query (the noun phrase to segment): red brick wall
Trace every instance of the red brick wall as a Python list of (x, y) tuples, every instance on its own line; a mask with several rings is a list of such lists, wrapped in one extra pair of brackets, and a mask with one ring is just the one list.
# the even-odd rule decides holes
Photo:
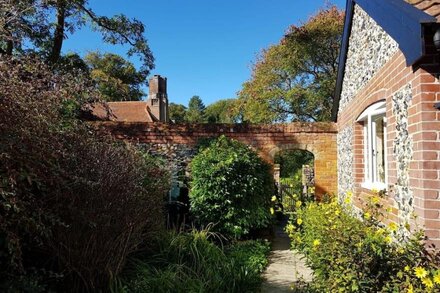
[(252, 147), (268, 162), (272, 162), (276, 153), (282, 150), (293, 149), (300, 149), (312, 152), (315, 157), (315, 182), (316, 194), (320, 196), (326, 193), (336, 194), (337, 188), (337, 168), (336, 125), (332, 123), (299, 123), (268, 125), (253, 125), (241, 124), (237, 125), (217, 124), (182, 124), (148, 123), (106, 122), (96, 122), (97, 127), (102, 131), (110, 133), (118, 139), (126, 140), (135, 143), (160, 144), (182, 144), (195, 146), (201, 138), (217, 137), (223, 134), (227, 136), (238, 140)]
[(428, 55), (414, 66), (406, 67), (404, 55), (399, 52), (379, 71), (338, 116), (338, 130), (340, 131), (348, 126), (354, 126), (354, 165), (353, 169), (355, 181), (355, 188), (354, 192), (358, 197), (358, 205), (369, 196), (371, 196), (371, 191), (360, 187), (364, 177), (363, 147), (364, 143), (362, 126), (355, 119), (370, 105), (379, 100), (386, 99), (387, 135), (388, 181), (390, 186), (387, 197), (383, 201), (385, 207), (391, 207), (390, 220), (398, 222), (397, 216), (398, 212), (396, 203), (393, 198), (394, 194), (393, 186), (397, 181), (396, 161), (393, 155), (393, 141), (396, 136), (396, 120), (392, 112), (392, 95), (406, 85), (411, 83), (412, 91), (412, 101), (408, 110), (409, 116), (408, 129), (413, 141), (413, 157), (409, 167), (410, 186), (414, 196), (414, 211), (417, 216), (417, 223), (420, 228), (424, 228), (431, 241), (440, 244), (440, 118), (440, 111), (433, 107), (434, 103), (440, 101), (440, 83), (437, 76), (440, 72), (439, 55), (434, 50), (432, 46), (427, 46)]

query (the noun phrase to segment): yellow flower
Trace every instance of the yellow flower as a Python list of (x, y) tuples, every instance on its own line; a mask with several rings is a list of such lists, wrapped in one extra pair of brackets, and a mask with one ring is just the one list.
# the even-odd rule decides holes
[(414, 268), (414, 269), (416, 277), (421, 278), (419, 279), (425, 278), (428, 274), (428, 272), (422, 267), (418, 267)]
[(440, 272), (438, 269), (435, 274), (433, 279), (435, 284), (440, 284)]
[(347, 197), (346, 197), (344, 201), (345, 204), (350, 204), (351, 202), (351, 198)]
[(378, 235), (383, 235), (385, 231), (383, 228), (378, 228), (375, 233)]
[(290, 222), (286, 227), (286, 231), (290, 234), (292, 234), (295, 230), (296, 227), (292, 224)]
[(274, 213), (274, 210), (271, 206), (270, 211), (270, 212), (273, 216)]
[(426, 287), (430, 289), (430, 287), (431, 289), (434, 285), (431, 279), (429, 278), (424, 278), (423, 277), (422, 282)]
[(335, 210), (335, 215), (338, 216), (340, 215), (340, 210), (336, 209), (338, 210)]
[(402, 254), (406, 251), (401, 247), (400, 246), (397, 250), (397, 253)]
[(316, 247), (320, 245), (321, 243), (319, 239), (315, 239), (313, 242), (313, 246)]
[(413, 289), (413, 285), (411, 284), (410, 283), (407, 291), (407, 293), (413, 293), (414, 292)]
[(297, 224), (300, 225), (303, 223), (303, 220), (300, 218), (297, 219)]
[(372, 203), (375, 204), (379, 204), (380, 202), (380, 198), (377, 196), (373, 196), (372, 199)]
[(409, 267), (408, 265), (404, 267), (404, 270), (405, 272), (409, 272), (410, 270), (410, 265)]
[(379, 190), (375, 188), (374, 188), (370, 190), (372, 191), (372, 192), (376, 194), (380, 191)]
[(397, 225), (396, 223), (392, 222), (388, 225), (388, 226), (390, 230), (394, 232), (397, 231), (398, 226)]
[(385, 242), (389, 244), (393, 242), (391, 241), (393, 241), (391, 236), (386, 236), (385, 238)]
[(297, 208), (301, 207), (302, 203), (301, 201), (296, 201), (296, 206)]
[(371, 218), (371, 214), (367, 212), (364, 213), (364, 217), (367, 221), (368, 220)]
[(353, 195), (352, 191), (347, 191), (346, 193), (346, 197), (351, 198)]
[(271, 201), (274, 202), (277, 200), (276, 196), (272, 196)]

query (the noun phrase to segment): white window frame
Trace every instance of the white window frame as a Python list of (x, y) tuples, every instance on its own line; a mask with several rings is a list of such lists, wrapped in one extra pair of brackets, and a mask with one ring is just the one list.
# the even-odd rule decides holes
[[(363, 122), (364, 126), (364, 182), (360, 185), (367, 189), (386, 190), (388, 185), (388, 172), (387, 149), (387, 131), (386, 106), (385, 101), (380, 101), (370, 106), (358, 117), (357, 122)], [(384, 170), (385, 180), (383, 182), (376, 178), (377, 174), (377, 156), (375, 155), (376, 151), (376, 124), (373, 119), (379, 116), (379, 117), (383, 117), (384, 130), (383, 128), (384, 136)]]

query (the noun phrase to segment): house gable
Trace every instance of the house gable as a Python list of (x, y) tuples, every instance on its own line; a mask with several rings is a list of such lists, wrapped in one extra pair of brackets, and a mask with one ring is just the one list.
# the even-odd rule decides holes
[(347, 60), (345, 64), (345, 72), (342, 85), (342, 89), (340, 97), (339, 110), (342, 111), (353, 99), (356, 95), (368, 82), (377, 72), (382, 67), (383, 67), (398, 50), (398, 44), (377, 24), (375, 20), (370, 17), (359, 5), (355, 5), (347, 55)]
[[(425, 52), (425, 44), (424, 37), (425, 31), (438, 22), (436, 18), (440, 12), (440, 1), (436, 0), (409, 0), (405, 1), (401, 0), (347, 0), (346, 11), (346, 16), (339, 60), (339, 64), (334, 103), (332, 111), (332, 119), (336, 122), (338, 114), (341, 109), (340, 103), (345, 107), (347, 102), (346, 98), (342, 99), (341, 95), (345, 81), (345, 76), (347, 73), (347, 63), (349, 55), (349, 44), (353, 43), (352, 35), (356, 33), (356, 22), (358, 17), (363, 14), (361, 10), (379, 27), (379, 31), (385, 31), (387, 35), (397, 43), (400, 50), (405, 57), (406, 65), (409, 66), (414, 64), (424, 56)], [(371, 32), (365, 29), (359, 31), (362, 40), (362, 34), (367, 40)], [(382, 59), (375, 56), (379, 51), (369, 51), (372, 53), (369, 57), (376, 59)], [(362, 82), (359, 87), (365, 86)], [(367, 83), (369, 79), (364, 77), (362, 80), (367, 79)]]

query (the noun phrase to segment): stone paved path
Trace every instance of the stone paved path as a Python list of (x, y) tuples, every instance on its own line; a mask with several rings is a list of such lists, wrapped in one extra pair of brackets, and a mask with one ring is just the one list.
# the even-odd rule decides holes
[(275, 293), (282, 292), (290, 292), (290, 285), (301, 278), (306, 281), (312, 281), (312, 271), (305, 265), (305, 261), (303, 260), (301, 255), (290, 250), (290, 240), (284, 231), (285, 221), (276, 227), (276, 235), (272, 243), (272, 251), (269, 257), (269, 265), (264, 275), (265, 280), (262, 286), (262, 292), (267, 293), (271, 292)]

